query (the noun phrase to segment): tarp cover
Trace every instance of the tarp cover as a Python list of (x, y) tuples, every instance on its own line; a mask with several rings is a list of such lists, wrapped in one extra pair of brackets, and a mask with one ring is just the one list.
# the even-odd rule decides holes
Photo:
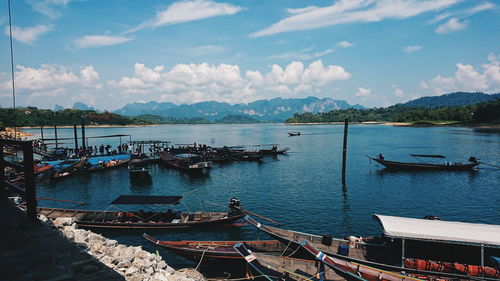
[(446, 158), (445, 156), (441, 155), (433, 155), (417, 154), (409, 154), (412, 156), (417, 157), (421, 157), (436, 158)]
[(379, 221), (384, 231), (384, 235), (393, 238), (404, 238), (412, 240), (418, 240), (440, 242), (452, 244), (466, 244), (470, 245), (500, 248), (500, 225), (495, 225), (459, 222), (421, 219), (409, 218), (380, 215), (375, 214), (373, 217)]
[(111, 205), (120, 204), (135, 204), (140, 205), (145, 204), (143, 205), (156, 204), (163, 204), (167, 205), (178, 204), (182, 198), (182, 196), (154, 196), (134, 195), (122, 195), (109, 204)]

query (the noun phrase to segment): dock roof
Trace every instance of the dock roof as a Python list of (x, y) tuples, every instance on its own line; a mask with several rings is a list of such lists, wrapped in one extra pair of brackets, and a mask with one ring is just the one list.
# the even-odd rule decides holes
[(435, 220), (409, 218), (374, 214), (373, 218), (379, 221), (384, 231), (384, 235), (391, 238), (396, 238), (453, 244), (460, 244), (500, 248), (500, 225), (496, 225)]

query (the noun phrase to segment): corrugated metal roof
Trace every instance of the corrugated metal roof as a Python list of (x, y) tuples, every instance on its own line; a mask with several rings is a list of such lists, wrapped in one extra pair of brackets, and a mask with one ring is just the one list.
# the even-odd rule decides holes
[(381, 215), (375, 214), (373, 217), (379, 221), (384, 231), (384, 235), (393, 238), (404, 238), (412, 240), (418, 240), (438, 242), (453, 244), (464, 244), (500, 248), (500, 225), (495, 225), (447, 221), (420, 219)]

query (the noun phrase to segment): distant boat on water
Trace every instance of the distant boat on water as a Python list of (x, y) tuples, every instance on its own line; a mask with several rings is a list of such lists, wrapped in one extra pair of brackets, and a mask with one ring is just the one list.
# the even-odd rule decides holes
[(299, 136), (302, 134), (300, 132), (296, 131), (292, 132), (288, 132), (289, 136)]
[[(467, 160), (471, 163), (467, 163), (451, 162), (447, 161), (443, 164), (431, 163), (426, 163), (422, 162), (418, 163), (412, 162), (406, 162), (392, 161), (386, 160), (382, 154), (377, 157), (373, 157), (366, 155), (365, 156), (372, 160), (373, 160), (389, 169), (400, 170), (429, 170), (452, 171), (462, 171), (471, 170), (475, 167), (480, 164), (475, 157), (471, 157)], [(413, 154), (409, 154), (418, 159), (419, 157), (434, 158), (443, 159), (447, 157), (440, 155), (433, 155)]]

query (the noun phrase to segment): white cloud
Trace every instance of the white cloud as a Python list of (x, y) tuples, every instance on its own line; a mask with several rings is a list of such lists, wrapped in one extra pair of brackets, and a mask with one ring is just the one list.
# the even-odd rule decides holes
[[(421, 1), (411, 0), (339, 0), (332, 5), (313, 9), (305, 9), (299, 13), (296, 13), (266, 28), (251, 34), (250, 37), (257, 37), (270, 35), (285, 32), (301, 30), (307, 30), (329, 26), (341, 24), (365, 22), (376, 22), (388, 19), (403, 19), (419, 15), (426, 12), (437, 11), (451, 6), (461, 1), (459, 0), (425, 0)], [(299, 11), (299, 9), (294, 9), (294, 11)]]
[(347, 41), (340, 41), (342, 42), (338, 42), (337, 45), (338, 46), (344, 48), (350, 47), (354, 45), (351, 42)]
[(335, 51), (334, 50), (330, 48), (319, 52), (311, 52), (314, 48), (315, 47), (311, 47), (295, 52), (290, 52), (279, 54), (269, 56), (268, 59), (285, 59), (289, 60), (292, 59), (303, 60), (307, 60), (316, 59), (331, 53)]
[(200, 46), (193, 48), (192, 49), (192, 53), (199, 55), (203, 55), (205, 54), (221, 52), (225, 50), (225, 48), (221, 46), (213, 45), (203, 45), (205, 46)]
[(244, 8), (228, 3), (220, 3), (207, 0), (193, 0), (191, 1), (179, 1), (157, 12), (154, 18), (146, 21), (126, 32), (129, 33), (137, 31), (147, 27), (155, 28), (157, 27), (176, 24), (193, 21), (214, 17), (226, 15), (231, 15), (240, 12)]
[(361, 99), (365, 99), (371, 96), (371, 89), (359, 87), (355, 95), (356, 97)]
[(297, 9), (292, 8), (286, 9), (287, 12), (291, 14), (299, 14), (312, 11), (318, 9), (318, 7), (316, 6), (307, 6), (309, 7), (301, 8), (295, 8)]
[(340, 66), (330, 65), (324, 66), (320, 59), (305, 66), (302, 62), (294, 61), (283, 68), (275, 64), (270, 67), (270, 71), (264, 74), (259, 71), (247, 70), (243, 75), (239, 66), (226, 64), (212, 65), (206, 63), (196, 64), (179, 64), (166, 71), (162, 65), (154, 68), (150, 68), (138, 63), (134, 66), (134, 77), (123, 77), (117, 81), (110, 81), (108, 85), (122, 92), (126, 95), (143, 94), (159, 94), (161, 100), (181, 103), (186, 102), (190, 103), (211, 100), (227, 102), (249, 102), (263, 97), (263, 93), (269, 94), (276, 93), (283, 95), (297, 95), (301, 93), (312, 93), (323, 87), (336, 81), (349, 79), (351, 75)]
[[(44, 64), (39, 68), (34, 68), (17, 65), (15, 75), (16, 87), (19, 92), (27, 93), (32, 95), (41, 96), (45, 94), (50, 96), (66, 92), (67, 87), (77, 86), (90, 87), (99, 79), (99, 74), (94, 69), (93, 65), (87, 66), (82, 68), (79, 76), (64, 66), (60, 65), (52, 65)], [(11, 80), (10, 79), (1, 83), (1, 88), (5, 90), (10, 87)]]
[(495, 92), (500, 91), (500, 57), (494, 54), (490, 54), (488, 57), (489, 62), (482, 65), (483, 71), (475, 69), (472, 65), (459, 63), (456, 64), (457, 69), (454, 76), (448, 77), (438, 75), (434, 78), (428, 81), (421, 81), (421, 87), (425, 89), (431, 90), (435, 95), (457, 91), (472, 91)]
[(492, 3), (488, 2), (484, 2), (469, 9), (464, 12), (469, 16), (477, 13), (482, 11), (494, 9), (497, 7)]
[(436, 15), (432, 20), (428, 21), (429, 24), (433, 24), (453, 16), (459, 18), (464, 18), (469, 17), (477, 13), (488, 10), (495, 9), (496, 5), (487, 1), (472, 7), (464, 10), (454, 11), (453, 12), (447, 11), (443, 13)]
[[(12, 37), (16, 40), (20, 42), (25, 44), (32, 45), (36, 41), (37, 41), (39, 37), (53, 30), (51, 25), (37, 25), (32, 27), (22, 27), (12, 26)], [(8, 25), (5, 29), (5, 33), (8, 37), (10, 33)]]
[(419, 51), (423, 48), (422, 47), (418, 45), (413, 45), (411, 46), (407, 46), (403, 48), (403, 52), (406, 53), (411, 53)]
[(120, 44), (133, 40), (134, 39), (126, 37), (120, 36), (98, 35), (89, 35), (81, 37), (75, 40), (74, 43), (78, 48), (95, 48), (108, 46)]
[(393, 91), (394, 89), (393, 94), (398, 97), (403, 97), (405, 96), (405, 92), (401, 89), (396, 86), (398, 85), (392, 85)]
[(435, 32), (439, 34), (451, 33), (451, 32), (465, 29), (468, 25), (468, 21), (466, 20), (460, 22), (460, 20), (456, 18), (452, 18), (445, 23), (440, 25), (436, 28)]
[(52, 18), (57, 18), (61, 16), (61, 10), (66, 7), (69, 3), (73, 1), (74, 0), (29, 0), (25, 1), (32, 7), (32, 9), (45, 15)]

